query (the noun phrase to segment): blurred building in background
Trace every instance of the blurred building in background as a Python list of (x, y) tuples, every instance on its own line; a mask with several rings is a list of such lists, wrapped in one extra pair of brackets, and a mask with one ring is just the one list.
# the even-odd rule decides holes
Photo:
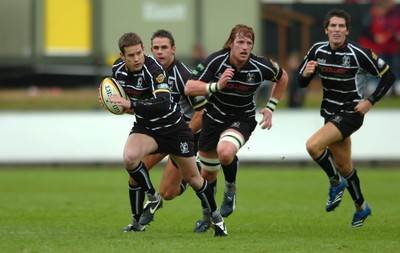
[(314, 41), (325, 39), (321, 34), (323, 16), (329, 8), (343, 8), (353, 15), (351, 40), (357, 41), (361, 24), (361, 18), (371, 5), (368, 1), (349, 3), (344, 0), (317, 1), (273, 0), (115, 0), (3, 0), (0, 3), (0, 88), (15, 88), (33, 85), (44, 86), (49, 84), (70, 87), (97, 84), (101, 77), (110, 74), (110, 65), (118, 55), (117, 39), (124, 33), (133, 31), (141, 36), (149, 53), (150, 37), (154, 31), (161, 28), (171, 30), (175, 37), (178, 48), (177, 57), (190, 66), (197, 65), (198, 57), (194, 55), (194, 47), (201, 46), (204, 54), (221, 48), (228, 37), (231, 28), (238, 23), (244, 23), (253, 27), (256, 34), (254, 53), (265, 55), (277, 60), (285, 67), (289, 53), (295, 51), (303, 55)]

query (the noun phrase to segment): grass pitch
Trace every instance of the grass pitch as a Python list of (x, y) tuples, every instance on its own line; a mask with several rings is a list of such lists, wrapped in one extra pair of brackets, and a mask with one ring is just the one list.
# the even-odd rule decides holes
[[(368, 218), (363, 227), (351, 228), (350, 223), (354, 209), (350, 196), (347, 192), (340, 207), (332, 213), (326, 213), (324, 207), (327, 196), (328, 182), (323, 172), (315, 167), (283, 168), (244, 166), (240, 167), (238, 179), (237, 208), (231, 216), (225, 219), (229, 234), (227, 238), (214, 238), (211, 231), (204, 234), (193, 234), (194, 223), (201, 215), (200, 203), (192, 189), (188, 189), (183, 195), (172, 201), (164, 201), (164, 207), (157, 212), (153, 221), (144, 233), (124, 233), (121, 229), (130, 222), (130, 211), (127, 186), (127, 174), (122, 167), (101, 167), (80, 168), (59, 166), (54, 168), (47, 167), (31, 169), (27, 168), (0, 167), (0, 247), (2, 252), (137, 252), (269, 252), (399, 252), (400, 242), (400, 214), (399, 190), (400, 170), (359, 167), (358, 172), (361, 178), (363, 192), (372, 209), (372, 216)], [(163, 169), (157, 168), (150, 172), (152, 179), (157, 189)], [(217, 196), (218, 207), (221, 203), (223, 192), (223, 176), (221, 172)]]

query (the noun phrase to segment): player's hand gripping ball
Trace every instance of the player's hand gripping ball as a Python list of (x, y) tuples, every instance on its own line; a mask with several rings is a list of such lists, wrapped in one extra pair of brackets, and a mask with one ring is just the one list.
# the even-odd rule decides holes
[(116, 105), (115, 103), (108, 102), (108, 98), (114, 95), (127, 99), (126, 93), (125, 92), (123, 88), (118, 82), (118, 81), (112, 78), (107, 77), (101, 82), (99, 92), (100, 90), (100, 97), (105, 108), (109, 111), (114, 114), (120, 115), (124, 113), (125, 110), (124, 107)]

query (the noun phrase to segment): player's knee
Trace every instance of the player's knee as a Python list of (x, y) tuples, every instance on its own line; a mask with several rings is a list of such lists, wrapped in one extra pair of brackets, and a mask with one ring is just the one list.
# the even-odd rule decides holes
[(234, 156), (236, 152), (236, 148), (230, 143), (226, 142), (220, 142), (217, 148), (217, 150), (218, 158), (221, 164), (227, 164), (228, 161)]
[(306, 148), (307, 152), (311, 155), (310, 156), (314, 157), (320, 153), (319, 150), (317, 143), (318, 142), (313, 141), (312, 139), (308, 139), (306, 143)]
[(238, 133), (228, 131), (221, 135), (221, 136), (220, 140), (218, 144), (217, 151), (221, 164), (227, 165), (231, 163), (239, 149), (245, 144), (245, 141), (242, 135)]
[(219, 160), (222, 165), (229, 165), (233, 160), (236, 154), (236, 150), (220, 149), (222, 150), (218, 151)]
[(126, 168), (134, 169), (135, 168), (139, 165), (140, 161), (137, 157), (127, 152), (124, 152), (123, 156), (124, 164)]

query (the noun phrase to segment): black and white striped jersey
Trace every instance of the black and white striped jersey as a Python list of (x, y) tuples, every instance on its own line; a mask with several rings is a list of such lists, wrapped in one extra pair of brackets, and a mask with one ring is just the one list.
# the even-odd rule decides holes
[[(356, 44), (347, 42), (337, 50), (332, 50), (329, 45), (328, 41), (316, 43), (311, 47), (299, 68), (299, 77), (298, 81), (299, 87), (306, 87), (314, 76), (318, 73), (322, 83), (323, 91), (323, 96), (321, 106), (321, 116), (328, 117), (340, 112), (349, 113), (355, 113), (354, 108), (356, 104), (364, 99), (364, 94), (366, 86), (366, 82), (368, 73), (375, 76), (380, 77), (389, 72), (389, 66), (380, 58), (369, 49), (363, 48)], [(306, 66), (309, 61), (317, 61), (318, 65), (317, 70), (314, 75), (308, 78), (304, 78), (302, 74)], [(383, 85), (376, 87), (386, 93), (389, 87), (384, 87), (392, 83)], [(378, 89), (376, 94), (381, 93)], [(385, 94), (379, 94), (380, 97)]]
[(125, 63), (121, 58), (117, 59), (112, 68), (113, 77), (118, 80), (127, 95), (132, 102), (135, 113), (136, 123), (141, 125), (151, 130), (158, 130), (168, 128), (177, 124), (181, 121), (182, 115), (178, 105), (173, 101), (170, 89), (167, 83), (168, 76), (163, 66), (159, 63), (151, 56), (145, 54), (145, 62), (141, 71), (135, 72), (130, 72), (127, 68)]
[(258, 88), (264, 80), (275, 82), (281, 78), (283, 71), (278, 64), (268, 59), (251, 54), (247, 63), (238, 71), (230, 62), (230, 49), (223, 49), (212, 54), (208, 57), (193, 70), (190, 79), (195, 80), (199, 80), (205, 82), (217, 82), (224, 71), (229, 67), (235, 70), (233, 78), (229, 80), (225, 88), (218, 92), (210, 94), (205, 109), (205, 114), (215, 122), (222, 123), (240, 118), (255, 118), (256, 104), (255, 106), (254, 97)]
[(185, 86), (187, 81), (191, 74), (191, 70), (184, 64), (176, 59), (175, 59), (171, 65), (167, 68), (168, 74), (168, 83), (171, 89), (171, 91), (174, 101), (178, 103), (181, 109), (186, 121), (190, 121), (192, 117), (196, 110), (199, 110), (203, 108), (207, 102), (205, 96), (186, 96), (184, 92)]

